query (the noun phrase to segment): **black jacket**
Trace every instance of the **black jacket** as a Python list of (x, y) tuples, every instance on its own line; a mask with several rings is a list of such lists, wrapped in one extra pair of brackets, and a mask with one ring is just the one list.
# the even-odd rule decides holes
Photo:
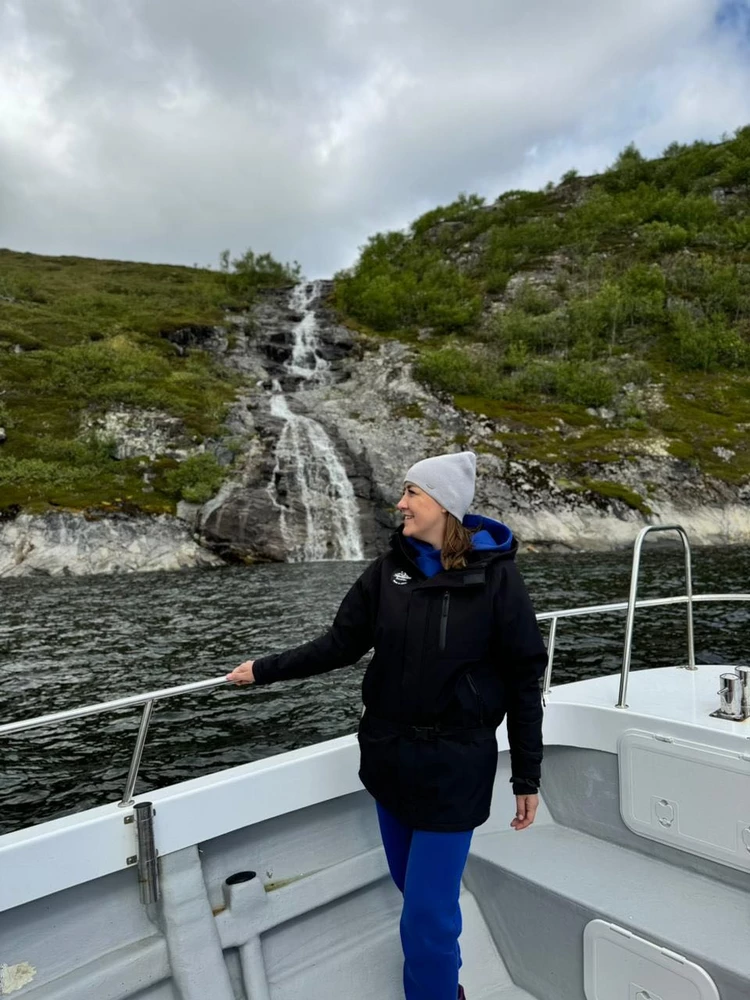
[[(309, 643), (254, 661), (254, 677), (259, 684), (312, 675), (353, 664), (374, 646), (374, 655), (365, 672), (362, 689), (365, 712), (360, 723), (361, 780), (372, 795), (403, 822), (417, 829), (441, 831), (470, 830), (488, 819), (497, 759), (495, 732), (506, 714), (515, 794), (531, 793), (538, 787), (542, 755), (540, 679), (546, 664), (545, 648), (523, 580), (514, 563), (516, 542), (506, 551), (472, 551), (466, 568), (424, 576), (399, 528), (392, 538), (390, 550), (368, 567), (346, 595), (329, 631)], [(482, 517), (480, 526), (491, 531), (502, 526)]]

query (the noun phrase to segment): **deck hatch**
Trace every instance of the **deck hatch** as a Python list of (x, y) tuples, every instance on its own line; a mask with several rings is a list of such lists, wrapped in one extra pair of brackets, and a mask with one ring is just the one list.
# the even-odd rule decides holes
[(598, 919), (589, 922), (584, 929), (584, 987), (587, 1000), (720, 1000), (716, 985), (704, 969), (684, 957), (634, 934), (622, 927)]
[(620, 779), (620, 809), (624, 823), (636, 834), (744, 871), (750, 871), (750, 764), (741, 753), (679, 739), (666, 741), (658, 735), (629, 729), (620, 737), (618, 748)]

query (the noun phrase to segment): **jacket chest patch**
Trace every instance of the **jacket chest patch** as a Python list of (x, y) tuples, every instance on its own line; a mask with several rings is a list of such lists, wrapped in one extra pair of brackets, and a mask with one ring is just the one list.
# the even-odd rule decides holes
[(403, 586), (409, 583), (412, 579), (410, 575), (402, 570), (394, 572), (391, 578), (391, 582), (397, 585)]

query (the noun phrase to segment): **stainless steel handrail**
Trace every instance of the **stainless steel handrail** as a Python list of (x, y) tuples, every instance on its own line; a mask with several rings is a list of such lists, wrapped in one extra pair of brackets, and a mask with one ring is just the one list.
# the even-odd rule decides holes
[[(227, 684), (226, 677), (218, 677), (116, 699), (3, 724), (0, 724), (0, 736), (18, 733), (29, 729), (52, 725), (110, 711), (141, 705)], [(623, 611), (629, 609), (629, 601), (537, 613), (536, 617), (539, 622)], [(693, 603), (718, 602), (750, 602), (750, 594), (708, 594), (691, 596)], [(643, 599), (636, 602), (637, 609), (687, 603), (687, 596), (680, 595), (666, 598), (655, 598)]]
[[(539, 622), (550, 621), (550, 631), (547, 644), (548, 660), (544, 678), (544, 696), (548, 695), (551, 688), (551, 678), (554, 656), (557, 627), (556, 623), (558, 619), (627, 611), (630, 606), (629, 602), (618, 602), (613, 604), (584, 606), (578, 608), (539, 613), (535, 616)], [(692, 594), (692, 603), (710, 603), (729, 602), (750, 603), (750, 593), (737, 593), (735, 594)], [(651, 598), (638, 600), (635, 605), (637, 609), (685, 604), (689, 601), (687, 595), (680, 595), (667, 598)]]
[(29, 729), (69, 721), (87, 716), (162, 700), (228, 683), (224, 675), (220, 677), (120, 698), (106, 702), (96, 703), (76, 709), (67, 710), (0, 725), (0, 736)]
[(133, 794), (140, 766), (155, 702), (214, 687), (228, 683), (225, 676), (220, 677), (112, 700), (75, 709), (67, 710), (0, 725), (0, 735), (7, 735), (45, 726), (52, 725), (110, 711), (140, 705), (144, 706), (135, 746), (122, 796), (118, 804), (121, 808), (133, 805)]
[(642, 544), (649, 533), (671, 531), (677, 532), (683, 546), (685, 565), (685, 593), (687, 612), (688, 669), (695, 670), (692, 579), (691, 566), (691, 548), (686, 532), (680, 525), (650, 525), (643, 528), (638, 534), (634, 547), (623, 656), (618, 699), (615, 708), (627, 708), (626, 699), (632, 652), (632, 646)]

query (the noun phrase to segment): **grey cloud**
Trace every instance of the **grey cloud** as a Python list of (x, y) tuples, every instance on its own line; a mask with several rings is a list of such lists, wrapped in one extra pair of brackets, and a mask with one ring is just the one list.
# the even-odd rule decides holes
[[(716, 137), (750, 119), (750, 68), (733, 39), (715, 29), (716, 0), (641, 0), (603, 5), (596, 0), (464, 0), (405, 0), (390, 5), (366, 0), (253, 0), (129, 0), (107, 5), (91, 0), (35, 0), (7, 3), (0, 13), (0, 244), (34, 250), (192, 263), (215, 262), (222, 247), (270, 249), (282, 259), (298, 258), (310, 275), (327, 274), (352, 262), (358, 245), (377, 229), (403, 225), (421, 211), (469, 189), (494, 197), (507, 186), (539, 185), (571, 166), (600, 169), (633, 137), (654, 153), (674, 138)], [(702, 98), (697, 73), (710, 76), (711, 103)], [(18, 78), (26, 80), (19, 105)]]

